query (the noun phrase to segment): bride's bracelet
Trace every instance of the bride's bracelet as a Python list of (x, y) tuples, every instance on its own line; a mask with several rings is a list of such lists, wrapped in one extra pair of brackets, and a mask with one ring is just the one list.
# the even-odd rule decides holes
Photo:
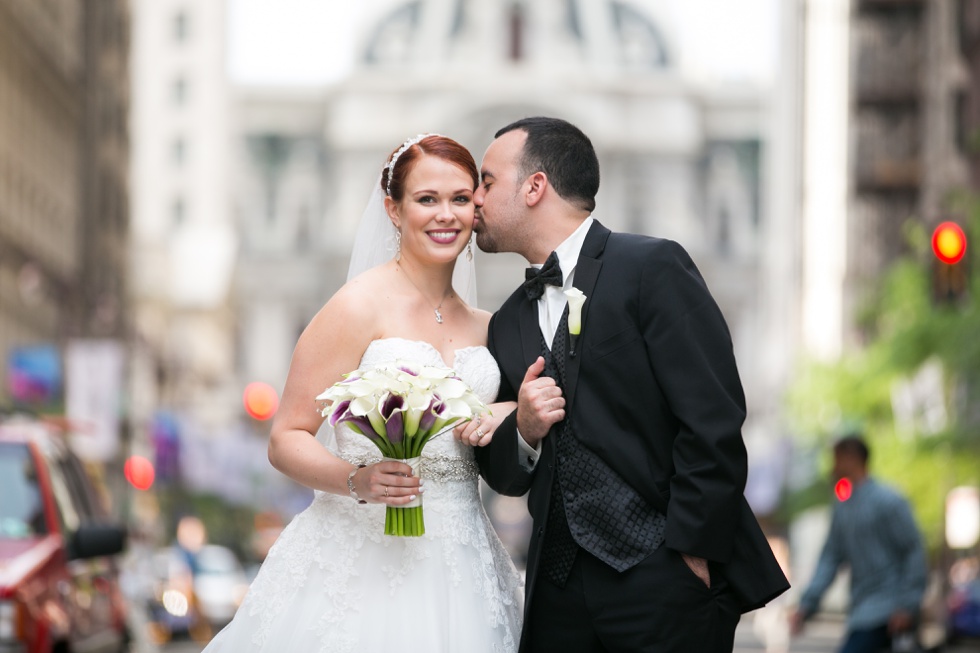
[(353, 482), (354, 476), (358, 470), (367, 466), (363, 464), (358, 464), (349, 474), (347, 478), (347, 485), (350, 497), (355, 500), (359, 504), (367, 504), (366, 500), (360, 498), (357, 494)]

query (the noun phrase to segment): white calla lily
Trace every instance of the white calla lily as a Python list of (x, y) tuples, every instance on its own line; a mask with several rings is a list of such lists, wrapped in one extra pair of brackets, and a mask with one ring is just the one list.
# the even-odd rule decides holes
[(574, 287), (563, 292), (567, 299), (569, 311), (568, 318), (568, 325), (569, 333), (576, 336), (580, 334), (582, 326), (581, 320), (582, 310), (587, 297), (582, 291)]

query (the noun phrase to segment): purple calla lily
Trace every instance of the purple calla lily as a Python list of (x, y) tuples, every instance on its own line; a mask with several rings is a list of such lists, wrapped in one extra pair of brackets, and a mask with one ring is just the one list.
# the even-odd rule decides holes
[(331, 412), (328, 421), (332, 427), (336, 427), (337, 424), (348, 410), (351, 402), (349, 399), (338, 403)]
[(359, 417), (349, 413), (337, 420), (337, 424), (348, 423), (351, 428), (357, 432), (369, 438), (375, 444), (379, 446), (384, 440), (375, 432), (371, 423), (367, 417)]
[(443, 406), (442, 402), (433, 401), (429, 408), (425, 410), (420, 419), (419, 424), (419, 431), (423, 433), (427, 432), (435, 422)]
[(388, 440), (393, 444), (400, 444), (404, 438), (404, 420), (402, 412), (405, 403), (405, 399), (403, 396), (392, 394), (383, 403), (380, 410), (381, 414), (385, 421)]
[(380, 408), (381, 415), (386, 420), (390, 418), (395, 412), (404, 407), (405, 399), (403, 396), (392, 394), (385, 399)]
[(404, 421), (403, 412), (397, 410), (386, 422), (386, 429), (388, 440), (395, 445), (400, 445), (404, 439)]

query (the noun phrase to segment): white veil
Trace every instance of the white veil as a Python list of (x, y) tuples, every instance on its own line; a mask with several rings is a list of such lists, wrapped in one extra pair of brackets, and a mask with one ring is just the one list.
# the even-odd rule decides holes
[[(362, 216), (353, 245), (347, 277), (348, 281), (363, 272), (386, 262), (394, 257), (396, 252), (396, 229), (390, 220), (384, 206), (385, 194), (381, 187), (380, 175), (375, 184)], [(464, 253), (457, 258), (453, 276), (453, 286), (457, 294), (471, 307), (476, 307), (477, 299), (477, 289), (474, 262)]]

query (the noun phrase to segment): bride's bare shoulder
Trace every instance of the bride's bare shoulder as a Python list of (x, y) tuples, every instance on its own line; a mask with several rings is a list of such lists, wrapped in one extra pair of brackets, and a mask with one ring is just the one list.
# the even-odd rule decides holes
[(478, 308), (471, 307), (470, 309), (474, 320), (478, 325), (484, 329), (486, 329), (492, 316), (492, 313)]
[(319, 317), (327, 318), (331, 321), (338, 320), (356, 330), (372, 330), (377, 327), (378, 319), (390, 303), (392, 292), (390, 273), (386, 264), (363, 272), (341, 286), (320, 310)]
[(383, 314), (386, 298), (391, 292), (390, 283), (386, 285), (384, 265), (366, 271), (345, 283), (325, 304), (313, 319), (310, 326), (315, 329), (323, 329), (334, 333), (340, 330), (365, 336), (373, 336), (379, 322), (378, 318)]

